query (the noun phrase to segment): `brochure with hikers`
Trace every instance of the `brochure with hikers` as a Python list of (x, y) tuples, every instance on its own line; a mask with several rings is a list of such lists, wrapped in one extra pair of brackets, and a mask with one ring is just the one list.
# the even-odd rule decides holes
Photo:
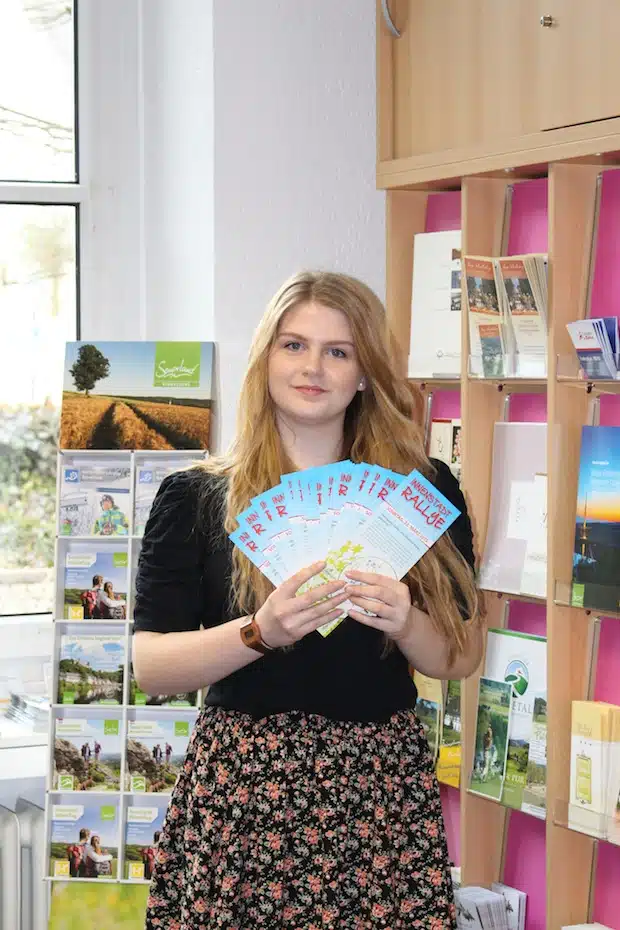
[(50, 805), (51, 825), (49, 856), (49, 876), (59, 879), (117, 879), (119, 838), (119, 812), (117, 804), (103, 799), (85, 798), (78, 803), (54, 803)]
[[(459, 516), (459, 510), (433, 486), (432, 482), (417, 470), (403, 476), (378, 466), (346, 461), (281, 476), (280, 484), (253, 499), (248, 508), (237, 516), (238, 528), (230, 534), (230, 539), (276, 585), (313, 561), (326, 560), (326, 568), (299, 589), (298, 595), (327, 581), (339, 579), (349, 570), (375, 572), (400, 580)], [(341, 616), (319, 628), (320, 635), (327, 636), (345, 617), (352, 604), (344, 602)]]
[(170, 793), (182, 768), (189, 740), (194, 724), (194, 719), (169, 717), (154, 719), (129, 719), (127, 726), (126, 761), (125, 774), (125, 789), (133, 793)]
[(129, 583), (128, 549), (126, 544), (113, 543), (109, 545), (72, 541), (59, 548), (59, 552), (64, 552), (64, 597), (63, 618), (70, 620), (126, 620)]
[(125, 635), (89, 634), (78, 635), (62, 634), (60, 638), (60, 652), (58, 668), (58, 686), (57, 699), (59, 704), (104, 704), (117, 705), (123, 703), (123, 688), (125, 661)]
[(128, 456), (101, 459), (63, 453), (59, 479), (59, 526), (58, 531), (60, 536), (128, 536), (130, 529), (130, 462)]
[(168, 805), (167, 798), (164, 802), (154, 798), (148, 806), (139, 804), (128, 806), (126, 814), (124, 856), (124, 875), (125, 879), (136, 881), (150, 881), (152, 877), (155, 856)]
[(64, 791), (120, 791), (122, 744), (120, 718), (66, 717), (55, 720), (55, 732), (52, 785), (53, 790)]

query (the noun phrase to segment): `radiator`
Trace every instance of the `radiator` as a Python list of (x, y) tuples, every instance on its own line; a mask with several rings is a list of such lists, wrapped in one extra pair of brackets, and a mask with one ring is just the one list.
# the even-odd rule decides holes
[(18, 798), (13, 810), (0, 806), (0, 930), (47, 930), (49, 883), (44, 881), (46, 846), (44, 810), (27, 800)]

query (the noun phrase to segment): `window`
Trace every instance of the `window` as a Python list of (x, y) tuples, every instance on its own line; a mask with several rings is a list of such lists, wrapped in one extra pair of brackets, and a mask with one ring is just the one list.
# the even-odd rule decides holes
[(0, 344), (3, 350), (0, 368), (0, 615), (48, 613), (52, 611), (56, 466), (56, 448), (65, 341), (78, 338), (78, 265), (80, 230), (80, 206), (85, 196), (77, 160), (77, 0), (0, 0)]

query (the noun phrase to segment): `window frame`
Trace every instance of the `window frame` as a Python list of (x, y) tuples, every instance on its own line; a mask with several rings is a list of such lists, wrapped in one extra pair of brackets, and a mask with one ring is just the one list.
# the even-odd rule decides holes
[[(91, 167), (89, 155), (90, 126), (89, 122), (90, 108), (87, 104), (89, 95), (87, 63), (92, 42), (92, 0), (73, 0), (74, 34), (74, 150), (75, 182), (4, 181), (0, 179), (0, 206), (13, 205), (67, 206), (75, 208), (75, 240), (76, 308), (75, 331), (77, 340), (81, 338), (81, 331), (84, 276), (82, 272), (84, 263), (89, 253), (90, 183)], [(33, 622), (44, 623), (53, 619), (53, 607), (49, 610), (24, 614), (0, 613), (0, 623)]]

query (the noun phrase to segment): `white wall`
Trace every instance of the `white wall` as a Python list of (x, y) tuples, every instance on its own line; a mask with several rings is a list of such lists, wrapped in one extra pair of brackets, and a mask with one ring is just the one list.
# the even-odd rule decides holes
[(226, 446), (234, 434), (236, 404), (252, 333), (267, 301), (285, 277), (304, 266), (343, 270), (362, 278), (384, 296), (384, 194), (375, 190), (375, 0), (122, 0), (80, 0), (95, 38), (83, 89), (90, 103), (81, 138), (92, 196), (84, 242), (83, 339), (214, 339), (218, 345), (215, 450)]
[(306, 266), (346, 271), (362, 278), (383, 297), (385, 285), (384, 194), (375, 190), (375, 0), (218, 0), (214, 2), (215, 93), (215, 329), (219, 358), (218, 396), (220, 408), (217, 448), (225, 447), (234, 434), (235, 409), (252, 332), (269, 298), (289, 274)]

